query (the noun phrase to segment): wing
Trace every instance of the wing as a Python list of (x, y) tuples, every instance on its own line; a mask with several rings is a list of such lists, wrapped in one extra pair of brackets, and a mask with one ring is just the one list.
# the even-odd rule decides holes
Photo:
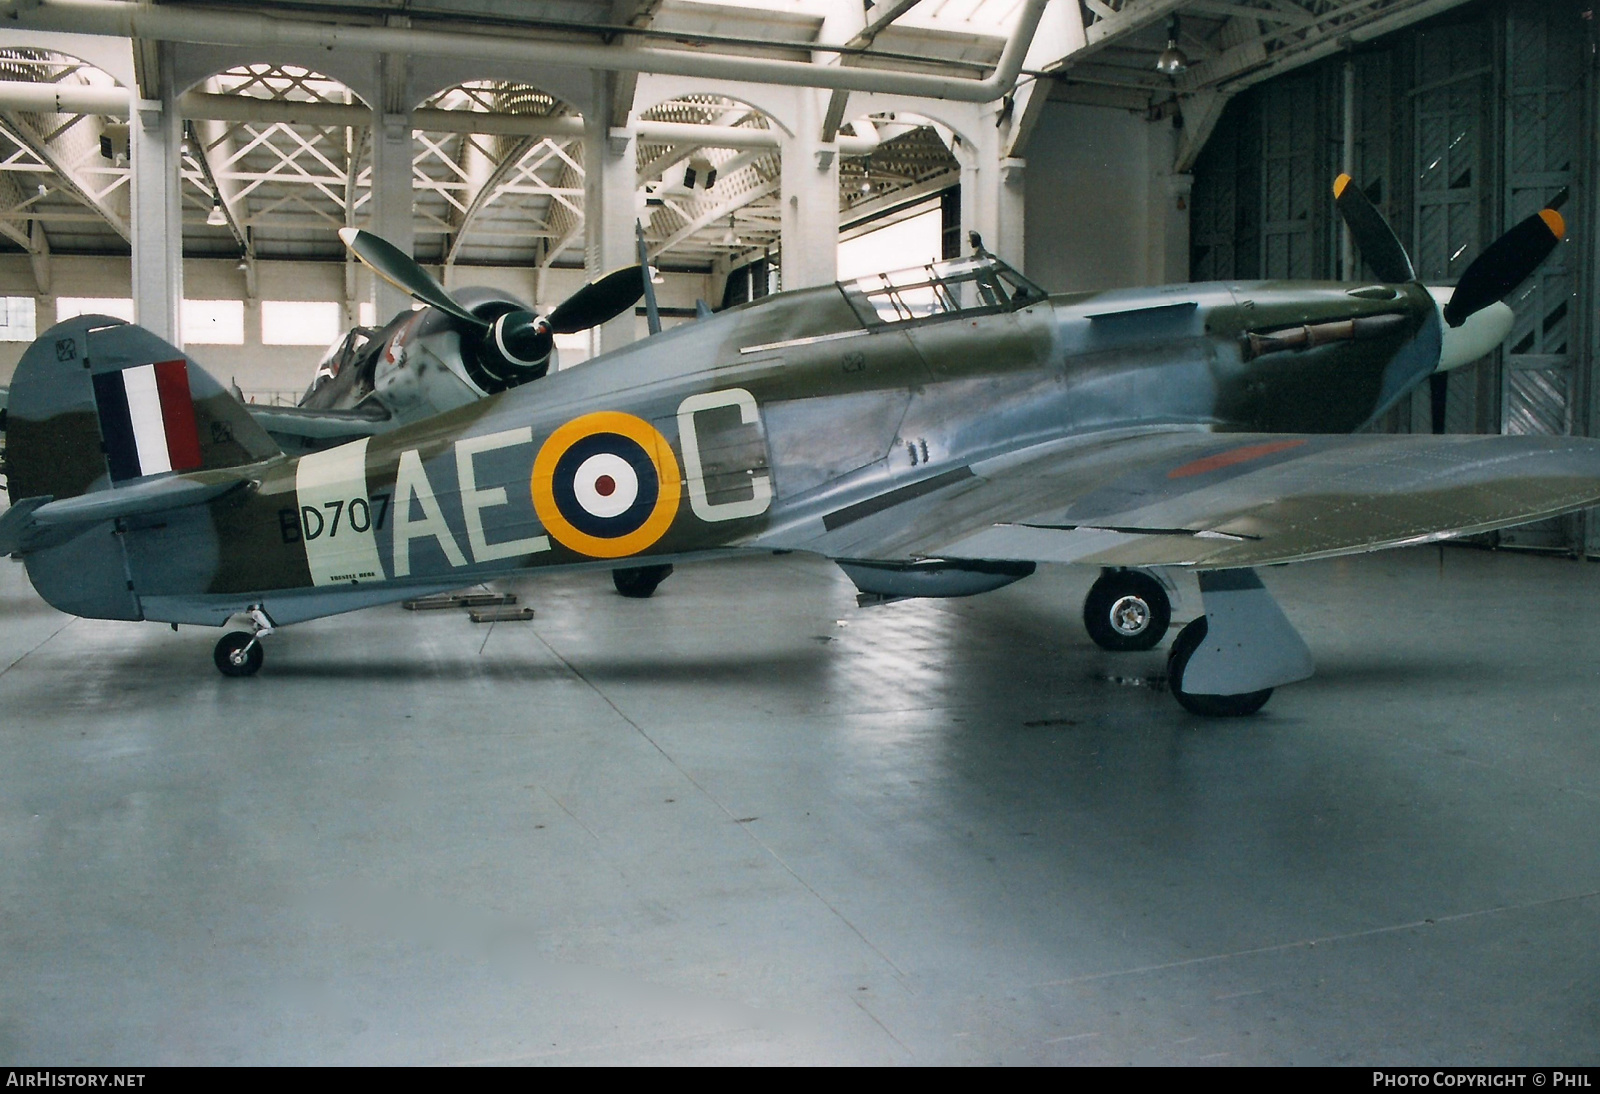
[(281, 445), (285, 439), (313, 447), (324, 447), (365, 436), (373, 436), (393, 428), (397, 424), (387, 410), (375, 402), (369, 402), (350, 409), (316, 409), (312, 408), (245, 404), (252, 417)]
[(1358, 553), (1492, 530), (1600, 504), (1600, 441), (1561, 437), (1219, 434), (1174, 428), (1068, 441), (953, 470), (882, 494), (823, 516), (824, 533), (807, 546), (837, 558), (948, 558), (1082, 563), (1106, 566), (1193, 566), (1207, 569), (1265, 565)]
[(69, 541), (95, 525), (120, 518), (173, 511), (204, 503), (251, 487), (252, 479), (233, 468), (224, 472), (210, 472), (192, 476), (173, 476), (153, 479), (126, 486), (118, 486), (58, 500), (46, 495), (17, 500), (0, 517), (0, 554), (31, 551)]

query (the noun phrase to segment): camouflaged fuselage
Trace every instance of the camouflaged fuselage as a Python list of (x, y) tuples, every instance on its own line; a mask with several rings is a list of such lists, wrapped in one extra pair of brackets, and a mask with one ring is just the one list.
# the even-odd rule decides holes
[[(122, 519), (112, 531), (139, 614), (148, 619), (216, 623), (248, 604), (263, 604), (279, 623), (313, 617), (528, 568), (637, 565), (748, 550), (803, 549), (826, 552), (851, 523), (964, 476), (979, 461), (1070, 437), (1155, 425), (1185, 425), (1222, 432), (1345, 433), (1369, 422), (1434, 369), (1440, 356), (1436, 304), (1421, 287), (1262, 282), (1077, 294), (891, 321), (837, 284), (780, 294), (678, 328), (539, 381), (394, 431), (296, 459), (277, 457), (195, 475), (246, 478), (247, 486), (200, 506)], [(74, 450), (55, 456), (90, 488), (95, 461)], [(70, 433), (33, 421), (41, 446)], [(42, 483), (12, 478), (14, 499)], [(40, 552), (29, 566), (55, 565)]]

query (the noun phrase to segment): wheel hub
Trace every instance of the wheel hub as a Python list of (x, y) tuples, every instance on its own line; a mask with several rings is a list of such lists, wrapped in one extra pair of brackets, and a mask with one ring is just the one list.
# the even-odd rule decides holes
[(1126, 637), (1134, 637), (1144, 632), (1151, 623), (1152, 611), (1148, 603), (1141, 597), (1134, 595), (1126, 595), (1115, 601), (1110, 610), (1110, 622), (1115, 631)]

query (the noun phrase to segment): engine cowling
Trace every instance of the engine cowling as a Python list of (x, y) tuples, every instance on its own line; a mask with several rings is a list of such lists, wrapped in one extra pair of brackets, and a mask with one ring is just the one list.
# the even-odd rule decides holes
[(452, 356), (437, 335), (448, 333), (455, 336), (454, 356), (459, 362), (458, 375), (481, 395), (492, 395), (546, 376), (555, 363), (554, 337), (547, 322), (515, 297), (493, 289), (469, 288), (455, 293), (460, 303), (490, 325), (487, 331), (470, 328), (463, 322), (436, 308), (426, 308), (411, 338), (429, 345), (438, 359), (449, 364)]

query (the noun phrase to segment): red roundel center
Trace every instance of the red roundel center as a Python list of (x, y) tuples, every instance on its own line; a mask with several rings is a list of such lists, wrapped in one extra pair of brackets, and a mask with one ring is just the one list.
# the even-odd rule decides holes
[(597, 494), (603, 497), (609, 497), (616, 491), (616, 482), (610, 475), (601, 475), (595, 480), (594, 489)]

